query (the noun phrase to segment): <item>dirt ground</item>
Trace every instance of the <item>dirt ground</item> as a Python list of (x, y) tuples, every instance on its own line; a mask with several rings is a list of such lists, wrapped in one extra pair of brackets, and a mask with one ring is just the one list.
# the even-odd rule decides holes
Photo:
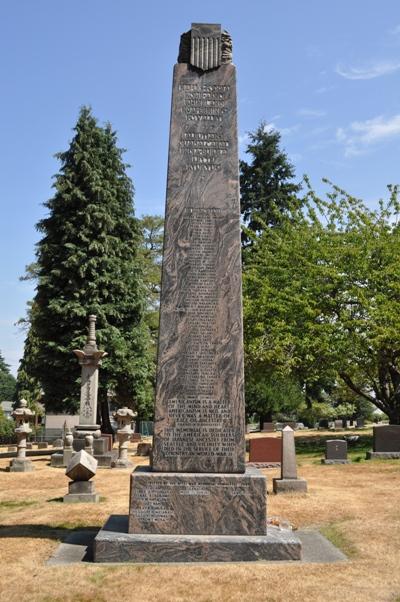
[[(99, 470), (95, 478), (97, 490), (102, 497), (99, 504), (66, 505), (59, 500), (67, 491), (67, 480), (63, 470), (49, 467), (49, 458), (32, 459), (36, 470), (32, 473), (9, 473), (4, 471), (10, 460), (0, 459), (0, 602), (53, 602), (164, 601), (273, 601), (308, 602), (350, 600), (359, 602), (400, 601), (400, 461), (363, 461), (363, 453), (353, 457), (356, 461), (349, 465), (321, 466), (319, 450), (302, 450), (299, 459), (299, 475), (308, 479), (308, 494), (268, 496), (268, 515), (281, 517), (299, 528), (317, 527), (350, 557), (348, 562), (332, 564), (271, 564), (259, 563), (195, 565), (129, 565), (111, 566), (84, 564), (50, 567), (45, 563), (59, 544), (71, 530), (86, 527), (99, 528), (111, 514), (122, 514), (128, 512), (129, 470)], [(279, 472), (275, 469), (264, 469), (268, 479), (268, 491), (272, 490), (272, 478)], [(147, 463), (147, 458), (133, 458), (136, 463)]]

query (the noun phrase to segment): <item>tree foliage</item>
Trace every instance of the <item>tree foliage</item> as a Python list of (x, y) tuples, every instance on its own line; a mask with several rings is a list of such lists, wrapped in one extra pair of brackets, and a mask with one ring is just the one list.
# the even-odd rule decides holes
[(0, 351), (0, 401), (12, 401), (15, 397), (16, 385), (16, 381), (15, 377), (11, 374), (9, 366), (5, 361)]
[(255, 131), (248, 134), (250, 140), (246, 152), (250, 158), (249, 162), (240, 160), (240, 180), (241, 210), (242, 218), (246, 228), (243, 232), (243, 241), (245, 245), (251, 243), (251, 232), (258, 234), (267, 226), (273, 226), (280, 222), (280, 215), (286, 215), (293, 206), (298, 204), (297, 194), (300, 190), (300, 186), (294, 182), (295, 171), (286, 154), (280, 148), (280, 132), (268, 129), (265, 122), (262, 122)]
[(390, 188), (390, 198), (373, 210), (332, 184), (325, 200), (318, 198), (309, 186), (301, 207), (293, 207), (276, 228), (266, 228), (255, 243), (245, 262), (244, 284), (245, 302), (244, 306), (247, 371), (271, 371), (294, 378), (310, 391), (324, 389), (324, 383), (331, 384), (340, 380), (358, 396), (372, 403), (387, 414), (392, 423), (400, 423), (400, 264), (398, 260), (400, 245), (399, 206), (396, 187)]
[(123, 150), (117, 147), (116, 134), (109, 124), (104, 127), (99, 126), (87, 107), (81, 110), (75, 129), (75, 135), (67, 151), (56, 154), (61, 164), (54, 183), (55, 194), (45, 205), (49, 214), (37, 224), (42, 237), (37, 246), (37, 262), (31, 272), (37, 280), (36, 294), (31, 307), (31, 324), (20, 369), (19, 387), (23, 388), (25, 380), (34, 379), (42, 389), (46, 408), (53, 411), (76, 411), (79, 401), (79, 384), (80, 368), (72, 350), (84, 346), (89, 314), (97, 315), (97, 345), (109, 353), (100, 370), (99, 390), (103, 419), (107, 420), (107, 397), (111, 396), (118, 403), (141, 409), (146, 408), (151, 396), (149, 344), (149, 331), (144, 319), (145, 295), (139, 249), (141, 238), (140, 228), (133, 211), (133, 186), (126, 172), (127, 165), (122, 161)]
[(159, 305), (161, 282), (161, 272), (164, 229), (164, 220), (162, 216), (156, 215), (144, 215), (140, 218), (139, 222), (142, 233), (142, 242), (140, 246), (140, 255), (143, 268), (143, 278), (145, 287), (146, 299), (146, 320), (150, 328), (155, 344), (157, 339), (159, 318)]

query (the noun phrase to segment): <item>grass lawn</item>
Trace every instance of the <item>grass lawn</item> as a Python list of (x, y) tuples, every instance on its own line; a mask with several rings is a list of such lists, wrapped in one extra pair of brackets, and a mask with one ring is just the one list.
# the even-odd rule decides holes
[[(36, 470), (32, 473), (8, 473), (4, 470), (10, 460), (0, 459), (0, 602), (61, 602), (174, 601), (262, 601), (336, 602), (342, 600), (372, 602), (400, 600), (400, 461), (364, 461), (365, 449), (370, 449), (370, 435), (368, 431), (351, 450), (352, 465), (321, 466), (325, 436), (342, 438), (343, 434), (296, 434), (300, 475), (308, 480), (309, 494), (268, 496), (268, 515), (285, 518), (299, 528), (316, 527), (349, 556), (349, 562), (333, 564), (269, 564), (257, 563), (201, 565), (92, 565), (46, 566), (46, 561), (69, 531), (83, 527), (99, 528), (111, 513), (122, 514), (128, 512), (129, 471), (99, 470), (95, 478), (97, 490), (103, 501), (98, 504), (63, 505), (59, 500), (67, 491), (67, 480), (62, 469), (48, 467), (48, 458), (33, 459)], [(268, 478), (268, 491), (272, 490), (272, 477), (279, 475), (277, 469), (264, 470)], [(135, 458), (135, 463), (147, 463), (146, 458)]]

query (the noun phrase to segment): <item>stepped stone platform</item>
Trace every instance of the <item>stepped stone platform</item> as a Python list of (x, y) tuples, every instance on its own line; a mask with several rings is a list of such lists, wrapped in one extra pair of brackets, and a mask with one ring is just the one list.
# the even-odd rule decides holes
[(268, 528), (268, 534), (255, 536), (209, 535), (148, 534), (128, 533), (128, 517), (123, 515), (112, 515), (94, 539), (93, 548), (93, 557), (95, 562), (109, 562), (113, 563), (128, 562), (226, 562), (267, 560), (272, 561), (286, 561), (301, 560), (301, 540), (291, 531), (281, 531), (276, 528)]

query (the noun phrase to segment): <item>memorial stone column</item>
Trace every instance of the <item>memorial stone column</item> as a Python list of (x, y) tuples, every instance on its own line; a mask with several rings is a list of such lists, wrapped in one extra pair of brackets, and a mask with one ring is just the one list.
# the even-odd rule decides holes
[(89, 315), (89, 327), (87, 341), (83, 350), (74, 350), (75, 355), (78, 357), (81, 368), (81, 385), (80, 406), (79, 425), (75, 427), (75, 434), (77, 438), (85, 440), (85, 450), (93, 456), (93, 438), (101, 435), (100, 427), (97, 423), (98, 370), (102, 359), (107, 353), (97, 349), (95, 327), (96, 319), (96, 315)]

